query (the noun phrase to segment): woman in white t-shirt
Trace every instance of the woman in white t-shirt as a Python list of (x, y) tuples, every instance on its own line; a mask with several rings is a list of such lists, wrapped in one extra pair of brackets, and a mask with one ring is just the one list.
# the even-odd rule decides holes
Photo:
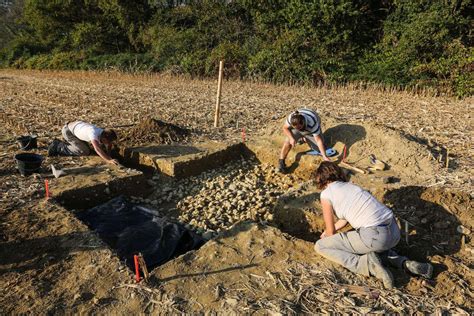
[[(353, 272), (367, 276), (371, 275), (381, 280), (386, 288), (393, 288), (393, 277), (390, 271), (381, 263), (378, 253), (391, 264), (413, 274), (431, 279), (433, 268), (429, 263), (420, 263), (399, 255), (391, 249), (400, 241), (400, 232), (392, 211), (369, 193), (358, 186), (348, 182), (342, 169), (333, 162), (322, 162), (316, 172), (316, 184), (322, 191), (320, 196), (324, 220), (326, 228), (315, 245), (316, 252), (330, 260), (342, 265)], [(355, 229), (348, 232), (335, 233), (345, 226), (349, 224)], [(334, 214), (338, 219), (335, 223)]]
[[(112, 144), (118, 139), (115, 131), (108, 129), (103, 129), (89, 123), (81, 121), (67, 122), (62, 129), (62, 135), (65, 141), (61, 141), (56, 139), (48, 146), (48, 156), (85, 156), (90, 154), (89, 144), (91, 144), (94, 150), (102, 159), (108, 163), (117, 165), (119, 164), (117, 160), (112, 158), (109, 154)], [(107, 152), (101, 147), (103, 146), (107, 148)]]

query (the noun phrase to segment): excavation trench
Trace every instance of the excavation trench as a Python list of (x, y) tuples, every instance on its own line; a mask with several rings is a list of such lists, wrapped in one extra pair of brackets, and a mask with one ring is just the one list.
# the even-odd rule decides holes
[[(132, 267), (134, 254), (142, 253), (150, 270), (188, 251), (197, 249), (208, 240), (215, 238), (238, 222), (247, 221), (278, 223), (273, 213), (279, 197), (289, 190), (295, 182), (295, 177), (278, 175), (273, 166), (262, 164), (253, 156), (251, 151), (243, 144), (221, 145), (199, 145), (190, 151), (181, 146), (159, 146), (148, 148), (125, 149), (122, 161), (126, 166), (139, 168), (145, 171), (110, 178), (106, 181), (95, 181), (93, 185), (77, 186), (55, 195), (56, 200), (67, 209), (71, 211), (103, 240), (127, 266)], [(135, 161), (129, 157), (138, 157)], [(151, 169), (159, 172), (150, 173)], [(157, 168), (152, 168), (151, 163)]]
[[(70, 210), (111, 247), (130, 268), (133, 254), (143, 253), (150, 270), (190, 250), (197, 249), (210, 239), (217, 238), (235, 224), (245, 221), (261, 222), (275, 226), (294, 237), (314, 242), (324, 229), (320, 208), (318, 191), (308, 179), (308, 172), (304, 173), (305, 177), (298, 175), (282, 175), (276, 172), (274, 166), (266, 163), (268, 153), (256, 146), (240, 144), (207, 144), (196, 146), (170, 146), (138, 147), (122, 150), (123, 162), (132, 167), (137, 167), (145, 171), (115, 178), (89, 186), (73, 188), (55, 196), (59, 203)], [(377, 175), (365, 176), (353, 176), (353, 181), (367, 188), (379, 199), (391, 207), (404, 229), (404, 223), (408, 222), (407, 239), (399, 243), (398, 250), (402, 253), (421, 260), (435, 254), (457, 253), (462, 247), (460, 234), (455, 231), (461, 223), (472, 223), (472, 198), (465, 194), (415, 186), (405, 186), (377, 181)], [(314, 158), (310, 161), (306, 158), (300, 160), (300, 166), (304, 171), (314, 167)], [(165, 249), (164, 244), (172, 246)]]

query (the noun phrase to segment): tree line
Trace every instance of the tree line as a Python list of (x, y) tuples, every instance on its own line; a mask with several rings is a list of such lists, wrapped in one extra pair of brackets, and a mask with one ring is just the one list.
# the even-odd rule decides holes
[(226, 77), (286, 83), (317, 84), (359, 82), (373, 82), (390, 86), (427, 88), (461, 97), (473, 95), (474, 57), (472, 43), (473, 7), (470, 0), (212, 0), (54, 0), (17, 0), (0, 8), (0, 66), (26, 69), (61, 69), (142, 71), (165, 72), (201, 77), (215, 76), (219, 60), (225, 60)]

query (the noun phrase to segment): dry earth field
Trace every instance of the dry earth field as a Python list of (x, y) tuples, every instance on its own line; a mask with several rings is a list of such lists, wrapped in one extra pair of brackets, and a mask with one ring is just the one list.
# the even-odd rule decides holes
[[(63, 72), (36, 72), (0, 70), (0, 313), (5, 314), (30, 312), (36, 314), (83, 312), (119, 313), (200, 312), (211, 311), (220, 312), (276, 314), (340, 312), (357, 313), (414, 312), (472, 314), (474, 309), (472, 289), (473, 246), (471, 231), (462, 236), (455, 230), (460, 224), (473, 231), (474, 161), (472, 99), (458, 100), (450, 98), (415, 95), (407, 92), (383, 91), (377, 89), (293, 87), (233, 81), (223, 83), (221, 128), (213, 128), (216, 82), (156, 75), (127, 75), (115, 73)], [(80, 119), (115, 128), (120, 131), (151, 117), (191, 129), (191, 142), (239, 141), (244, 127), (248, 142), (275, 134), (275, 128), (288, 113), (302, 106), (317, 109), (324, 121), (366, 126), (368, 130), (393, 135), (417, 150), (406, 154), (430, 167), (414, 169), (407, 164), (399, 184), (390, 186), (378, 184), (374, 193), (379, 198), (391, 198), (392, 204), (412, 203), (404, 212), (414, 216), (424, 208), (444, 213), (433, 215), (437, 222), (448, 224), (429, 227), (430, 237), (415, 234), (412, 245), (400, 246), (400, 251), (420, 260), (430, 259), (435, 264), (435, 278), (428, 281), (396, 273), (398, 289), (392, 292), (384, 291), (379, 282), (354, 275), (315, 255), (309, 238), (296, 238), (269, 224), (241, 222), (197, 250), (182, 256), (154, 270), (149, 283), (135, 284), (131, 272), (98, 237), (71, 213), (52, 201), (44, 201), (43, 179), (39, 176), (20, 177), (12, 157), (18, 150), (15, 137), (33, 133), (39, 136), (39, 153), (45, 154), (47, 143), (59, 135), (64, 122)], [(271, 165), (277, 162), (270, 157), (262, 169), (284, 191), (298, 185), (299, 177), (273, 175)], [(94, 165), (97, 161), (93, 158), (62, 158), (62, 165)], [(376, 152), (383, 152), (382, 144), (374, 142)], [(361, 163), (362, 155), (352, 157), (352, 162)], [(361, 177), (354, 177), (356, 183), (367, 185)], [(60, 160), (47, 158), (44, 166)], [(227, 169), (215, 172), (225, 174)]]

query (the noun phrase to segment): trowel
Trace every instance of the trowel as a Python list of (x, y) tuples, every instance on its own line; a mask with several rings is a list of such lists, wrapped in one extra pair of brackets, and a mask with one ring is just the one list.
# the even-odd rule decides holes
[(386, 163), (376, 158), (375, 155), (371, 154), (370, 156), (369, 154), (369, 160), (371, 164), (371, 166), (367, 168), (368, 170), (373, 171), (382, 171), (386, 169)]
[(58, 178), (64, 175), (66, 175), (66, 172), (64, 170), (60, 169), (56, 169), (54, 165), (51, 164), (51, 167), (52, 173), (56, 179), (57, 178)]

